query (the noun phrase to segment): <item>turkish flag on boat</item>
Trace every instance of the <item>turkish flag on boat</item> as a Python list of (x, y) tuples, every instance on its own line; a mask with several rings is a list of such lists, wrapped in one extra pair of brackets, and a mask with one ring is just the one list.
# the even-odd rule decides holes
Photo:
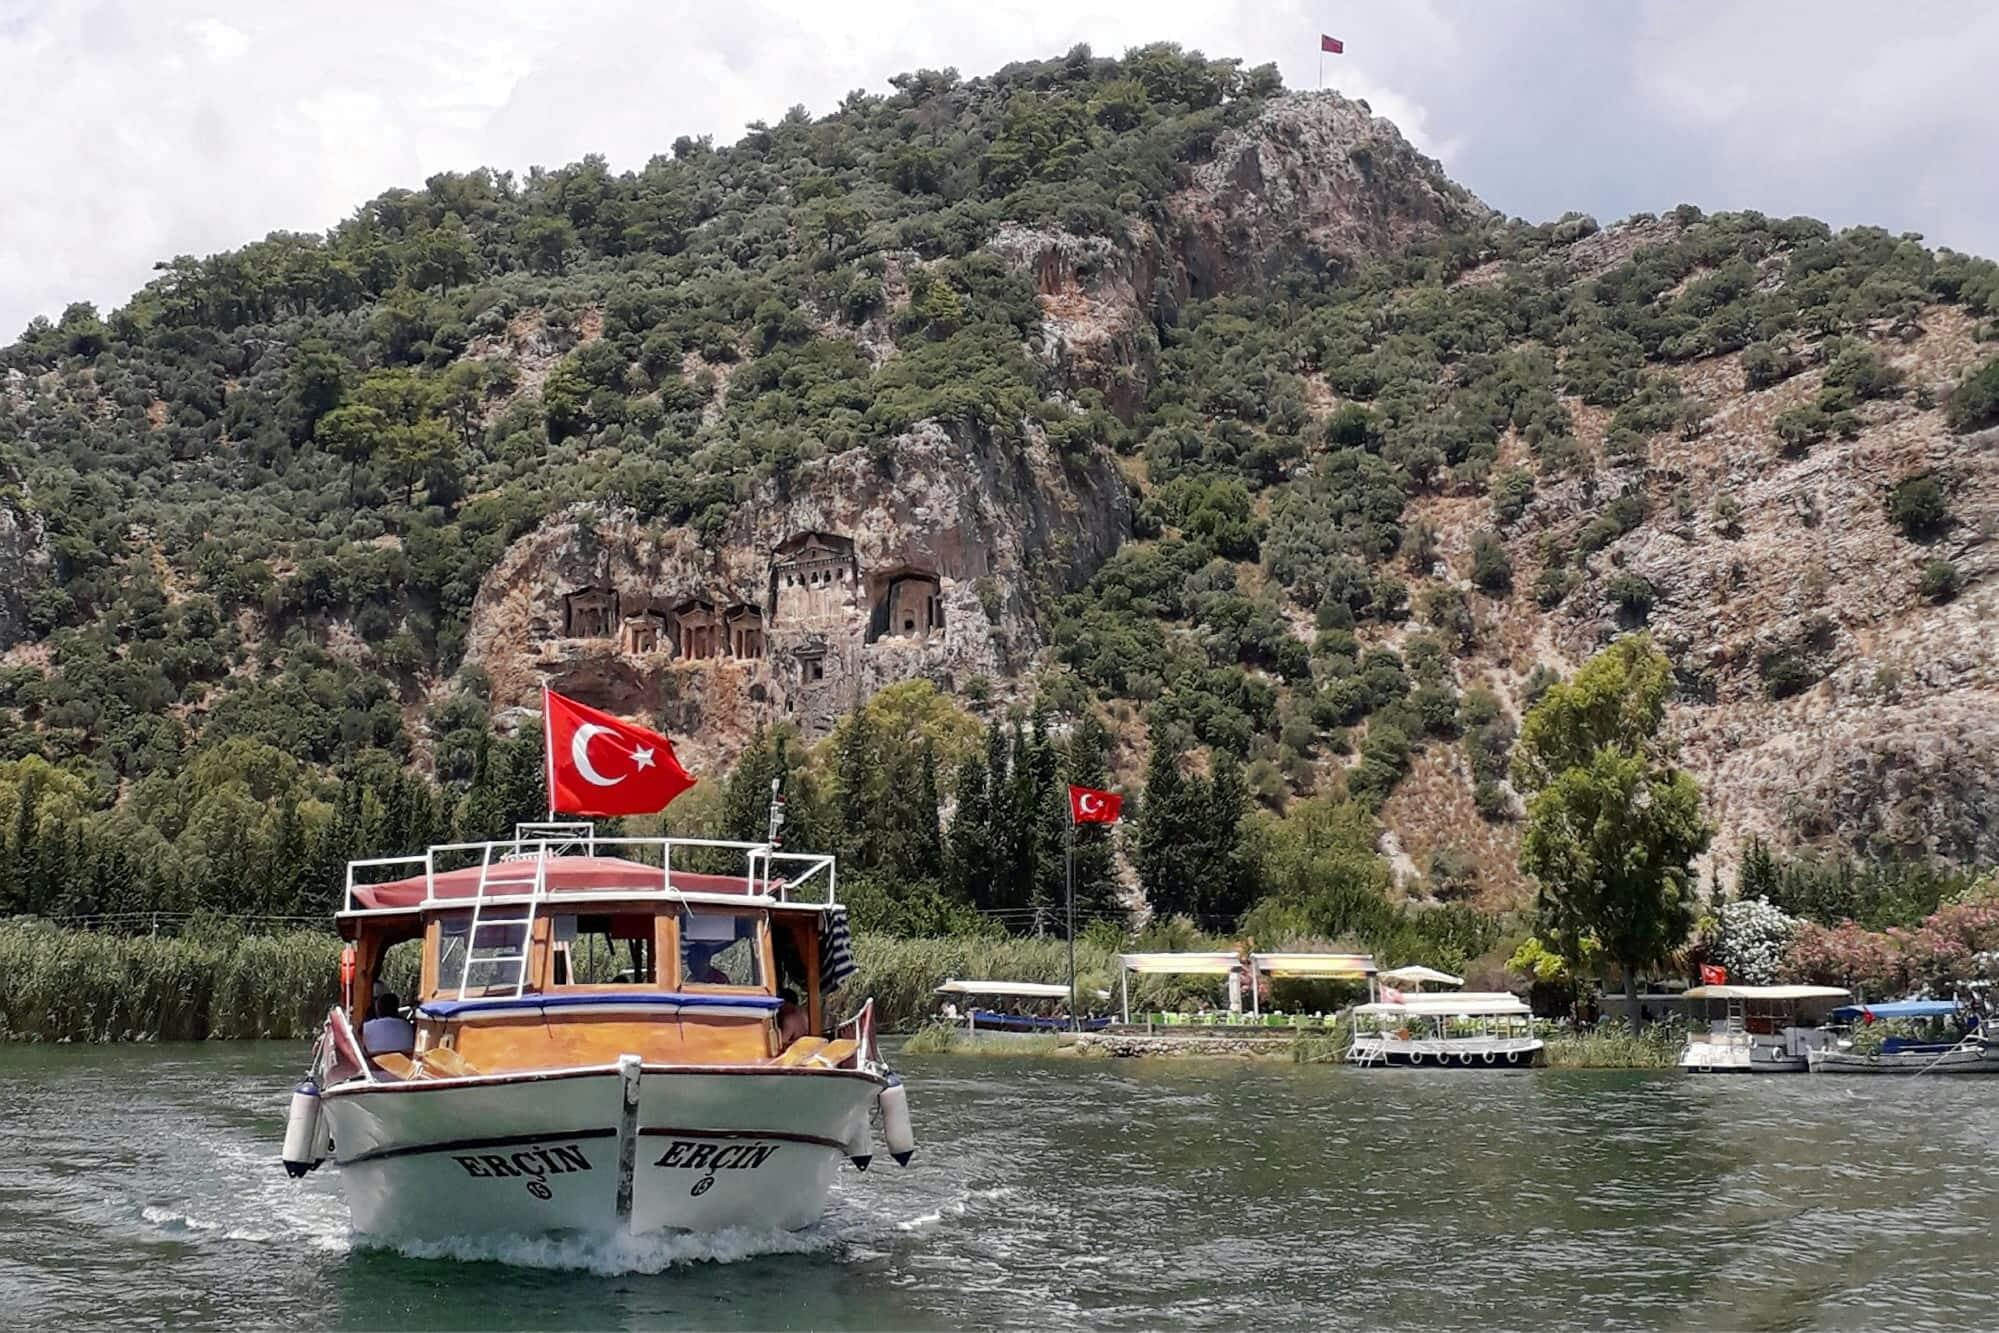
[(679, 764), (670, 741), (663, 736), (544, 689), (548, 806), (554, 812), (585, 816), (608, 816), (657, 813), (696, 782)]
[(1321, 53), (1343, 54), (1344, 49), (1343, 40), (1322, 33), (1321, 38)]
[(1702, 985), (1721, 985), (1726, 984), (1728, 975), (1725, 968), (1714, 965), (1702, 964), (1699, 969), (1700, 981)]
[(1404, 1002), (1404, 993), (1396, 988), (1384, 985), (1380, 989), (1381, 1003), (1400, 1004)]
[(1112, 824), (1118, 821), (1123, 797), (1117, 794), (1071, 784), (1068, 789), (1073, 825), (1086, 824)]

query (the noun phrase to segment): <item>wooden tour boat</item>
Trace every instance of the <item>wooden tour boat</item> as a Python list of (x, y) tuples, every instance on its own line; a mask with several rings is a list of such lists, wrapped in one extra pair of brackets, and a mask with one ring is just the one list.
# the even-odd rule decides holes
[[(393, 1237), (805, 1227), (817, 1221), (842, 1162), (865, 1169), (874, 1151), (870, 1114), (878, 1114), (891, 1156), (905, 1165), (914, 1151), (903, 1088), (876, 1047), (872, 1000), (836, 1027), (826, 998), (853, 970), (832, 857), (781, 852), (770, 845), (691, 839), (596, 838), (591, 825), (521, 825), (511, 841), (430, 847), (423, 855), (353, 862), (338, 925), (345, 939), (340, 994), (295, 1096), (283, 1160), (295, 1177), (333, 1160), (358, 1233)], [(421, 978), (406, 1019), (385, 1013), (380, 980), (389, 948), (420, 941)], [(741, 866), (741, 874), (704, 873), (718, 864)]]

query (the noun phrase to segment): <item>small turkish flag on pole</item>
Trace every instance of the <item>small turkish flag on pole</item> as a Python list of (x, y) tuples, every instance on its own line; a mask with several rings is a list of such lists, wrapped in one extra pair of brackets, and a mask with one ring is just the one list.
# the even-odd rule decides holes
[(544, 689), (548, 805), (551, 812), (595, 817), (657, 813), (696, 782), (679, 764), (670, 741), (663, 736)]
[(1080, 786), (1071, 785), (1068, 790), (1073, 825), (1089, 824), (1112, 824), (1117, 822), (1122, 802), (1121, 795)]
[(1700, 981), (1703, 986), (1726, 984), (1728, 975), (1725, 968), (1714, 965), (1702, 964), (1699, 969)]
[(1344, 48), (1343, 42), (1339, 39), (1322, 33), (1321, 38), (1321, 53), (1343, 54)]

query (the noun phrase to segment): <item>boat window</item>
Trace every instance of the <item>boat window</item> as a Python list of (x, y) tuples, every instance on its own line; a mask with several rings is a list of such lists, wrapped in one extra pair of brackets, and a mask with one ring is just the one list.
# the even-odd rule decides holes
[(587, 914), (560, 913), (551, 915), (552, 981), (554, 986), (649, 985), (656, 982), (652, 944), (655, 919), (651, 913)]
[(520, 976), (520, 956), (524, 947), (526, 927), (525, 921), (481, 919), (475, 948), (467, 968), (468, 939), (472, 914), (464, 913), (440, 920), (437, 981), (438, 992), (456, 992), (462, 987), (472, 994), (503, 986), (511, 992)]
[(697, 911), (686, 912), (680, 922), (681, 976), (682, 985), (713, 985), (761, 988), (764, 984), (758, 929), (761, 914)]

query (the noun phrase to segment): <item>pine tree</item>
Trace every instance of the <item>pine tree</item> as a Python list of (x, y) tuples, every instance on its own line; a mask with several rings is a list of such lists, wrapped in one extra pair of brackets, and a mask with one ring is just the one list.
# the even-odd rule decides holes
[(940, 805), (935, 747), (926, 741), (913, 764), (905, 763), (891, 782), (892, 811), (888, 831), (891, 850), (890, 861), (897, 875), (902, 879), (941, 881), (947, 876), (939, 817)]
[(1737, 880), (1737, 898), (1744, 900), (1759, 898), (1775, 901), (1780, 889), (1780, 878), (1775, 859), (1761, 838), (1754, 838), (1744, 853)]
[(1135, 830), (1133, 859), (1153, 913), (1158, 917), (1192, 913), (1198, 908), (1194, 884), (1189, 881), (1187, 851), (1194, 822), (1191, 807), (1205, 783), (1190, 783), (1178, 772), (1179, 755), (1165, 744), (1155, 744), (1148, 759), (1144, 795)]
[(955, 896), (985, 910), (993, 906), (994, 857), (990, 834), (991, 819), (990, 762), (970, 754), (960, 764), (955, 783), (955, 807), (946, 850), (947, 878)]
[[(770, 735), (761, 726), (753, 732), (749, 743), (731, 772), (724, 789), (721, 837), (727, 840), (761, 842), (767, 836), (772, 779), (778, 776), (776, 755)], [(794, 839), (787, 835), (786, 841), (796, 846)]]
[(1255, 880), (1242, 838), (1242, 822), (1249, 809), (1249, 796), (1240, 761), (1231, 753), (1218, 749), (1211, 756), (1212, 777), (1204, 785), (1198, 862), (1199, 884), (1199, 919), (1210, 929), (1231, 930), (1250, 905), (1255, 891)]
[(39, 799), (40, 775), (31, 768), (23, 765), (11, 835), (6, 840), (5, 895), (0, 907), (9, 914), (33, 911), (39, 888), (35, 878), (37, 863), (37, 807)]
[(881, 829), (883, 815), (879, 755), (865, 708), (846, 717), (834, 735), (834, 807), (839, 829), (839, 852), (842, 864), (858, 874), (877, 869), (883, 859)]
[(291, 904), (295, 878), (310, 852), (295, 790), (287, 791), (281, 798), (268, 845), (259, 868), (255, 910), (262, 914), (283, 915)]

